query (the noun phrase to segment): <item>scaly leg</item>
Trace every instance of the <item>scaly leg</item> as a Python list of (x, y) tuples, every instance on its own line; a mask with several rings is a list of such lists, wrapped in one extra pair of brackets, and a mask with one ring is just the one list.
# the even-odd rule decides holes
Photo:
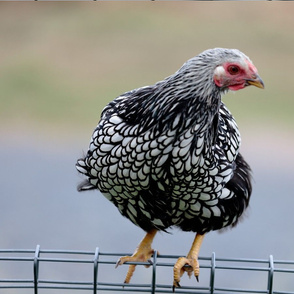
[[(155, 236), (157, 232), (156, 228), (151, 230), (151, 231), (147, 232), (147, 233), (138, 246), (132, 256), (124, 256), (119, 259), (116, 264), (116, 267), (125, 263), (126, 262), (145, 262), (149, 260), (153, 254), (154, 250), (151, 247), (151, 245)], [(136, 265), (129, 265), (129, 267), (124, 283), (129, 283), (133, 274), (135, 270)]]
[(200, 249), (204, 237), (205, 236), (197, 233), (187, 257), (182, 257), (178, 258), (178, 259), (174, 266), (174, 274), (173, 291), (174, 291), (176, 287), (180, 287), (180, 279), (184, 272), (186, 271), (189, 277), (191, 277), (193, 271), (198, 282), (199, 270), (199, 268), (198, 257)]

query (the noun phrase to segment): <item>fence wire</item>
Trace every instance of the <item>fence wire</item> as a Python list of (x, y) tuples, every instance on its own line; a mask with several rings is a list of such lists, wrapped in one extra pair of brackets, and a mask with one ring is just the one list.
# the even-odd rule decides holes
[[(29, 250), (21, 249), (0, 249), (0, 289), (18, 289), (20, 294), (22, 289), (35, 289), (29, 293), (37, 294), (46, 289), (58, 293), (62, 290), (71, 290), (83, 291), (95, 294), (105, 292), (121, 292), (172, 293), (172, 283), (158, 283), (159, 276), (170, 275), (175, 261), (180, 256), (172, 255), (159, 255), (156, 250), (152, 258), (152, 263), (132, 263), (139, 265), (149, 265), (151, 274), (148, 283), (134, 283), (126, 284), (119, 282), (114, 282), (115, 273), (114, 266), (118, 258), (126, 253), (110, 253), (100, 252), (99, 247), (92, 251), (42, 250), (37, 244), (36, 249)], [(203, 275), (208, 277), (202, 286), (193, 281), (193, 286), (186, 286), (183, 278), (182, 287), (176, 289), (176, 293), (218, 294), (241, 293), (294, 294), (294, 261), (276, 260), (271, 256), (267, 259), (244, 259), (218, 258), (214, 253), (209, 257), (199, 257), (200, 272), (205, 271)], [(50, 278), (49, 272), (58, 272), (57, 267), (62, 264), (70, 265), (67, 270), (71, 279)], [(21, 264), (25, 264), (28, 278), (11, 276), (7, 278), (7, 272), (15, 274), (15, 269), (11, 270), (12, 264), (16, 264), (18, 269)], [(242, 287), (235, 286), (239, 280), (247, 280), (246, 272), (251, 273), (256, 279), (258, 286), (248, 279)], [(110, 281), (106, 282), (101, 274), (107, 265), (111, 265), (111, 274)], [(77, 270), (78, 275), (86, 274), (87, 280), (76, 279), (77, 275), (72, 274), (73, 269)], [(274, 282), (279, 281), (280, 289), (274, 286)], [(220, 285), (226, 276), (227, 285)], [(288, 283), (292, 288), (286, 289)], [(87, 266), (88, 272), (82, 267)], [(126, 273), (127, 267), (122, 266)], [(50, 266), (50, 271), (45, 270)], [(134, 282), (137, 277), (133, 276)], [(283, 276), (287, 274), (287, 279)], [(232, 275), (235, 271), (236, 275)]]

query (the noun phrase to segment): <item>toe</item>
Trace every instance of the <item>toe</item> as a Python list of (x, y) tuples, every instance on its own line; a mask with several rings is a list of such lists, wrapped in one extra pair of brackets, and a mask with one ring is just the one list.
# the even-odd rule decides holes
[(179, 257), (177, 261), (174, 266), (174, 275), (173, 290), (176, 287), (180, 287), (180, 284), (179, 284), (181, 276), (182, 276), (185, 271), (185, 266), (186, 264), (190, 265), (190, 264), (189, 260), (185, 257)]
[(180, 285), (179, 283), (182, 276), (184, 272), (188, 272), (187, 273), (190, 278), (194, 273), (194, 275), (197, 281), (199, 281), (199, 264), (197, 259), (193, 259), (188, 257), (180, 257), (177, 261), (174, 266), (174, 274), (173, 291), (176, 287), (180, 287)]
[(131, 258), (133, 257), (129, 256), (122, 256), (124, 257), (120, 257), (116, 263), (116, 264), (115, 268), (119, 267), (118, 266), (123, 264), (128, 261), (131, 261)]

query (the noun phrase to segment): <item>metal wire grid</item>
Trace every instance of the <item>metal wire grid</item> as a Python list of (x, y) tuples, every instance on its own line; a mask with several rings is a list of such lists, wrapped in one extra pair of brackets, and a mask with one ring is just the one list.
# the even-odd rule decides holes
[[(102, 270), (103, 265), (115, 265), (118, 257), (127, 254), (117, 253), (103, 253), (97, 248), (93, 251), (46, 250), (41, 250), (38, 244), (35, 250), (14, 249), (0, 249), (0, 275), (2, 270), (9, 263), (17, 262), (28, 263), (32, 269), (32, 278), (28, 279), (4, 279), (0, 277), (0, 289), (34, 289), (34, 294), (40, 293), (40, 289), (61, 290), (87, 290), (95, 294), (105, 291), (122, 292), (172, 293), (172, 286), (169, 284), (157, 284), (157, 274), (159, 268), (172, 268), (175, 261), (179, 256), (171, 255), (158, 255), (156, 250), (153, 256), (151, 265), (152, 273), (150, 283), (144, 284), (138, 284), (132, 283), (128, 284), (98, 281), (99, 268)], [(214, 252), (211, 257), (199, 257), (200, 269), (206, 269), (210, 272), (209, 283), (204, 287), (198, 287), (196, 283), (194, 287), (183, 287), (175, 289), (177, 294), (191, 293), (203, 294), (246, 293), (289, 294), (294, 294), (292, 291), (285, 291), (273, 290), (274, 279), (277, 273), (291, 275), (290, 279), (294, 280), (294, 261), (273, 260), (273, 256), (269, 256), (269, 260), (263, 259), (245, 259), (217, 258)], [(217, 285), (216, 278), (220, 270), (225, 271), (230, 271), (253, 272), (253, 273), (264, 272), (267, 276), (266, 280), (267, 285), (267, 289), (259, 289), (220, 287)], [(92, 268), (92, 277), (87, 281), (43, 279), (39, 279), (39, 273), (40, 267), (45, 267), (49, 263), (56, 265), (62, 263), (71, 264), (72, 267), (78, 267), (82, 264), (89, 264)], [(140, 265), (150, 265), (149, 263), (132, 263)], [(240, 277), (244, 279), (244, 274)]]

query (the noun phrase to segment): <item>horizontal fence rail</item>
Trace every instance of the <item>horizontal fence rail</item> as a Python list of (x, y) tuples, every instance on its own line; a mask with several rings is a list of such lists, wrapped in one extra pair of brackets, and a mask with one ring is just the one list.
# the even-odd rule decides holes
[[(150, 278), (147, 283), (136, 282), (136, 271), (132, 283), (115, 282), (115, 272), (114, 267), (119, 257), (128, 254), (122, 253), (110, 253), (100, 252), (99, 247), (92, 251), (50, 250), (42, 250), (38, 244), (35, 249), (30, 250), (20, 249), (0, 249), (0, 290), (5, 289), (7, 294), (9, 289), (18, 289), (18, 293), (25, 289), (33, 289), (30, 293), (38, 294), (45, 290), (57, 293), (61, 293), (61, 290), (74, 290), (97, 294), (98, 293), (134, 292), (141, 293), (172, 293), (172, 283), (159, 283), (160, 277), (171, 275), (173, 266), (179, 256), (173, 255), (159, 255), (155, 250), (151, 263), (131, 263), (133, 264), (149, 266)], [(206, 277), (203, 285), (193, 280), (192, 286), (185, 286), (187, 280), (182, 277), (181, 288), (176, 288), (175, 293), (220, 294), (241, 293), (294, 294), (294, 261), (276, 260), (271, 256), (267, 259), (245, 259), (219, 258), (214, 253), (209, 257), (199, 257), (200, 269), (200, 278), (203, 270)], [(51, 274), (58, 272), (57, 268), (67, 263), (67, 268), (61, 270), (64, 274), (67, 270), (71, 279), (51, 278)], [(14, 277), (15, 270), (12, 264), (18, 264), (14, 267), (18, 269), (23, 265), (25, 267), (26, 277)], [(105, 281), (102, 273), (108, 272), (103, 268), (110, 265), (110, 281)], [(80, 279), (79, 275), (86, 275), (86, 280)], [(251, 278), (246, 277), (246, 273), (251, 273)], [(238, 281), (243, 281), (242, 286), (238, 286)], [(127, 267), (122, 266), (126, 274)], [(222, 284), (226, 281), (226, 285)]]

